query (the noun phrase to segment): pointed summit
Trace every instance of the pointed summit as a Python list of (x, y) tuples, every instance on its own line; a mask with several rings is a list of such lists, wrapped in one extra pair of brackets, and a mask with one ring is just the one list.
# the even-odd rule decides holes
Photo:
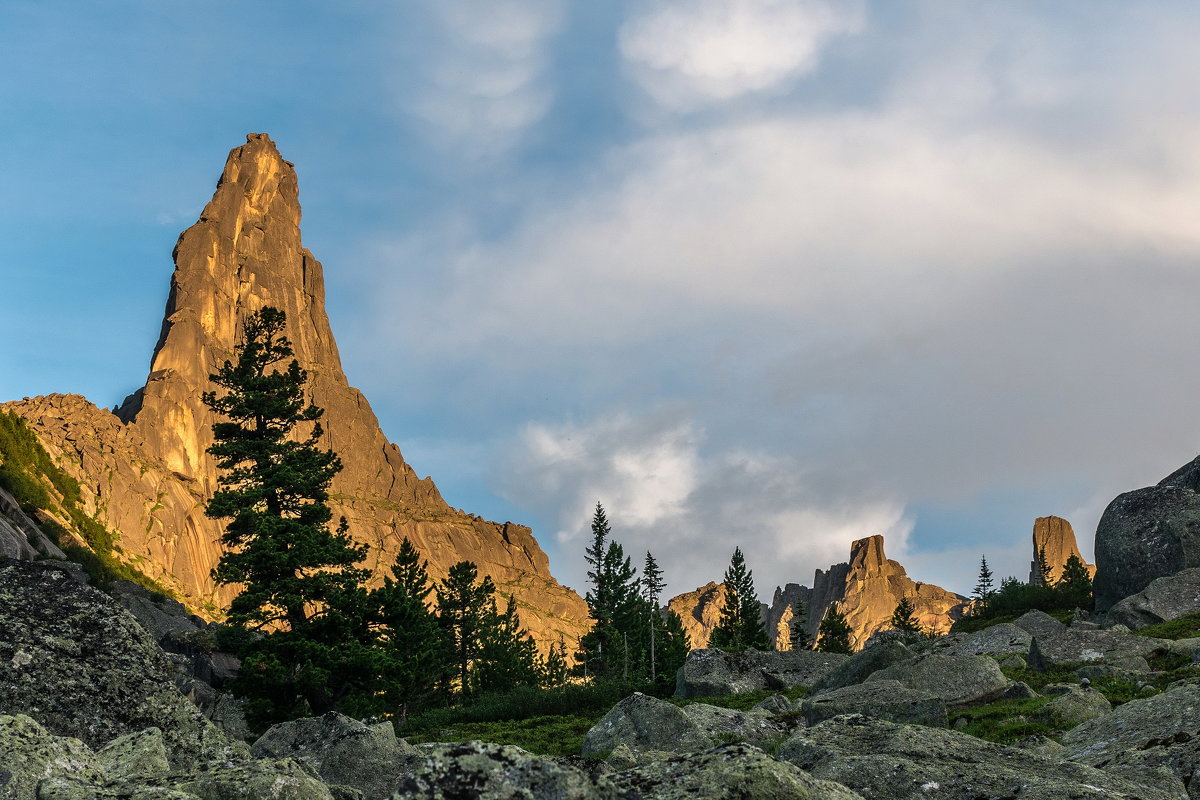
[(369, 566), (377, 576), (387, 573), (403, 538), (407, 536), (428, 560), (431, 577), (441, 579), (460, 559), (476, 562), (481, 574), (490, 575), (502, 595), (515, 594), (523, 625), (541, 641), (575, 640), (584, 630), (588, 609), (581, 598), (551, 577), (547, 558), (525, 526), (489, 522), (449, 507), (430, 478), (420, 479), (381, 430), (366, 398), (347, 381), (326, 312), (322, 266), (301, 243), (297, 174), (266, 134), (249, 134), (246, 143), (231, 150), (213, 196), (196, 223), (180, 235), (173, 254), (175, 265), (162, 326), (145, 386), (126, 399), (114, 417), (76, 396), (50, 396), (8, 405), (30, 421), (52, 453), (63, 458), (93, 495), (86, 500), (119, 536), (123, 555), (178, 590), (193, 607), (213, 615), (233, 596), (232, 587), (215, 587), (209, 574), (219, 557), (220, 525), (204, 516), (204, 506), (216, 488), (217, 468), (211, 456), (213, 413), (200, 401), (203, 392), (217, 389), (207, 377), (234, 354), (246, 316), (267, 305), (284, 310), (296, 359), (309, 374), (309, 400), (325, 409), (323, 443), (340, 455), (344, 467), (330, 487), (334, 517), (346, 516), (353, 540), (371, 545)]

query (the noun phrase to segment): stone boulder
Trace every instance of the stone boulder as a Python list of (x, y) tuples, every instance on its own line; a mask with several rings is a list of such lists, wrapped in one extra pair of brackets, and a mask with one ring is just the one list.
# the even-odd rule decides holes
[(1125, 630), (1116, 629), (1080, 630), (1066, 628), (1055, 634), (1034, 636), (1028, 660), (1030, 666), (1040, 671), (1066, 665), (1100, 663), (1130, 671), (1149, 671), (1147, 659), (1170, 651), (1170, 641), (1134, 635)]
[(1158, 485), (1122, 494), (1113, 500), (1105, 510), (1097, 527), (1095, 546), (1097, 570), (1094, 582), (1096, 611), (1105, 612), (1121, 600), (1142, 591), (1156, 578), (1172, 575), (1188, 568), (1200, 566), (1200, 494), (1195, 488), (1169, 484), (1170, 477)]
[(647, 800), (726, 800), (730, 798), (743, 798), (757, 800), (862, 800), (862, 796), (834, 782), (815, 778), (790, 763), (777, 760), (755, 747), (743, 744), (730, 744), (706, 751), (651, 763), (613, 776), (606, 782), (615, 788), (617, 797)]
[(34, 800), (38, 784), (42, 779), (55, 776), (72, 777), (94, 782), (102, 779), (104, 769), (93, 752), (80, 740), (72, 737), (55, 736), (36, 721), (25, 715), (0, 715), (0, 800)]
[(1023, 628), (1011, 623), (1000, 623), (969, 634), (954, 634), (944, 637), (935, 643), (938, 652), (955, 655), (990, 655), (1013, 654), (1024, 656), (1028, 655), (1034, 635)]
[(895, 722), (947, 728), (947, 707), (943, 699), (930, 693), (909, 688), (893, 680), (879, 680), (829, 691), (805, 700), (802, 705), (802, 712), (807, 724), (813, 725), (836, 716), (855, 713)]
[(1061, 800), (1065, 798), (1094, 798), (1098, 800), (1180, 800), (1180, 784), (1167, 776), (1147, 775), (1144, 783), (1087, 766), (1043, 757), (1027, 750), (990, 743), (955, 731), (894, 723), (850, 714), (829, 720), (798, 732), (780, 746), (776, 757), (791, 762), (817, 778), (838, 782), (872, 800), (925, 800), (933, 797), (948, 800)]
[(836, 666), (847, 659), (846, 655), (803, 650), (799, 651), (765, 652), (751, 650), (741, 653), (728, 653), (714, 649), (692, 650), (677, 674), (676, 696), (686, 699), (723, 696), (765, 690), (779, 690), (802, 686), (811, 686)]
[(135, 780), (141, 778), (166, 776), (172, 770), (167, 757), (166, 744), (161, 730), (157, 728), (150, 728), (145, 730), (119, 737), (97, 752), (96, 757), (107, 774), (111, 777)]
[(1107, 617), (1110, 622), (1122, 624), (1134, 630), (1177, 618), (1200, 610), (1200, 568), (1189, 568), (1172, 575), (1156, 578), (1143, 590), (1119, 601), (1108, 610)]
[(765, 711), (743, 711), (699, 703), (692, 703), (683, 708), (684, 714), (712, 744), (734, 741), (762, 746), (781, 739), (787, 731), (786, 727), (770, 713)]
[(1003, 696), (1014, 684), (1003, 674), (994, 660), (984, 656), (966, 656), (931, 653), (875, 672), (867, 678), (867, 684), (878, 681), (895, 681), (909, 689), (939, 698), (948, 708), (953, 709), (990, 702)]
[(582, 755), (593, 756), (611, 752), (621, 745), (625, 745), (635, 751), (691, 752), (708, 748), (714, 743), (682, 708), (642, 693), (634, 693), (617, 704), (587, 732), (582, 748)]
[(459, 798), (475, 800), (596, 800), (616, 800), (617, 794), (609, 785), (600, 786), (582, 770), (547, 758), (535, 756), (515, 746), (470, 742), (455, 744), (441, 744), (426, 749), (425, 758), (414, 774), (404, 777), (393, 800), (429, 800), (435, 798)]
[(1068, 728), (1072, 728), (1080, 724), (1103, 716), (1111, 712), (1112, 706), (1109, 700), (1102, 694), (1095, 690), (1076, 685), (1059, 685), (1047, 687), (1043, 692), (1054, 698), (1041, 709), (1041, 716), (1052, 724)]
[(253, 744), (251, 753), (258, 758), (294, 758), (329, 784), (351, 786), (361, 791), (366, 800), (388, 797), (398, 786), (402, 775), (412, 772), (422, 759), (421, 753), (406, 741), (396, 737), (392, 723), (386, 722), (371, 726), (334, 712), (318, 718), (306, 718), (273, 725)]
[(160, 728), (172, 768), (185, 770), (195, 764), (249, 757), (247, 746), (223, 734), (174, 688), (172, 664), (136, 620), (104, 593), (76, 582), (70, 570), (51, 562), (0, 561), (0, 701), (0, 709), (33, 717), (53, 734), (75, 736), (96, 749), (121, 736), (154, 727)]
[(1033, 636), (1058, 636), (1067, 630), (1069, 626), (1040, 610), (1030, 610), (1011, 623), (1016, 627), (1021, 629)]
[(1110, 713), (1083, 724), (1064, 734), (1065, 755), (1072, 761), (1106, 769), (1118, 766), (1135, 769), (1167, 768), (1186, 783), (1191, 797), (1200, 796), (1200, 782), (1196, 773), (1200, 770), (1200, 685), (1181, 685), (1155, 696), (1128, 702), (1116, 708)]
[(872, 644), (838, 664), (812, 686), (812, 695), (864, 682), (870, 675), (880, 670), (915, 658), (917, 654), (902, 642), (887, 641)]

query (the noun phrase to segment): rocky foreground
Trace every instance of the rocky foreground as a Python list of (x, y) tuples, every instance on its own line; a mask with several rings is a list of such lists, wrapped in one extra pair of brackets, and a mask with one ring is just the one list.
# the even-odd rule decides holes
[[(953, 798), (957, 800), (1092, 798), (1176, 800), (1200, 795), (1200, 677), (1163, 684), (1162, 665), (1193, 661), (1200, 641), (1155, 639), (1106, 620), (1077, 620), (1067, 625), (1039, 612), (974, 633), (933, 639), (882, 633), (853, 657), (810, 652), (725, 654), (714, 650), (694, 651), (678, 677), (681, 698), (777, 691), (748, 711), (697, 702), (677, 704), (636, 693), (617, 704), (589, 732), (578, 758), (541, 757), (512, 746), (474, 742), (413, 745), (398, 737), (390, 723), (367, 724), (335, 714), (277, 725), (250, 744), (241, 737), (235, 702), (206, 685), (232, 666), (199, 646), (204, 623), (171, 611), (160, 597), (127, 594), (116, 600), (86, 585), (67, 563), (2, 561), (0, 573), (0, 798), (7, 800), (310, 798), (764, 798)], [(1028, 702), (1029, 715), (1059, 732), (1001, 746), (958, 730), (976, 709), (999, 701)], [(1117, 609), (1131, 621), (1157, 619), (1181, 611), (1180, 597), (1200, 597), (1200, 569), (1160, 579)], [(1125, 680), (1140, 696), (1115, 708), (1088, 681)], [(1038, 691), (1004, 674), (1015, 666), (1031, 676), (1035, 667), (1065, 678)], [(802, 699), (790, 700), (800, 686), (813, 687)], [(1156, 680), (1167, 690), (1137, 689)]]

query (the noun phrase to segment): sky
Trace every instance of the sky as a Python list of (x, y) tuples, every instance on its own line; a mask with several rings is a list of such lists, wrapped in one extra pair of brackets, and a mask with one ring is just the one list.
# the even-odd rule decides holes
[(1188, 2), (828, 0), (459, 0), (447, 2), (5, 2), (0, 5), (0, 400), (71, 391), (110, 407), (143, 383), (165, 303), (174, 241), (209, 199), (227, 153), (250, 132), (267, 131), (299, 172), (305, 243), (325, 265), (328, 309), (346, 370), (416, 471), (433, 476), (451, 506), (532, 526), (560, 580), (582, 590), (590, 510), (600, 501), (627, 553), (655, 552), (674, 594), (720, 578), (735, 546), (743, 548), (763, 594), (847, 558), (850, 541), (879, 532), (912, 577), (969, 594), (983, 553), (999, 575), (1027, 575), (1033, 519), (1052, 514), (1071, 520), (1088, 559), (1098, 517), (1117, 493), (1154, 483), (1200, 452), (1197, 418), (1200, 275), (1200, 7)]

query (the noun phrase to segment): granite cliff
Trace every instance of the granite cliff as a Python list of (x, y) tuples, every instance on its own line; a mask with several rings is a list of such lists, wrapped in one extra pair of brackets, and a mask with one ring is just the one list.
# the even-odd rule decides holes
[(1042, 577), (1039, 562), (1039, 553), (1045, 552), (1046, 563), (1050, 570), (1051, 583), (1061, 578), (1065, 564), (1071, 555), (1078, 557), (1084, 564), (1093, 578), (1097, 567), (1087, 563), (1083, 558), (1077, 544), (1073, 528), (1068, 520), (1054, 516), (1040, 517), (1035, 520), (1032, 536), (1033, 547), (1029, 583), (1042, 583)]
[(214, 389), (207, 376), (233, 354), (246, 316), (267, 304), (285, 310), (296, 358), (308, 372), (310, 400), (324, 408), (324, 444), (338, 453), (345, 467), (330, 487), (334, 515), (347, 518), (352, 538), (371, 546), (368, 566), (378, 575), (388, 569), (403, 537), (409, 537), (429, 561), (431, 575), (438, 580), (458, 560), (469, 559), (518, 602), (523, 625), (541, 642), (574, 641), (587, 627), (587, 608), (580, 596), (551, 577), (547, 558), (526, 526), (488, 521), (448, 506), (431, 479), (419, 477), (383, 433), (365, 397), (347, 381), (325, 309), (322, 266), (301, 243), (297, 174), (266, 134), (250, 134), (245, 145), (232, 149), (213, 196), (196, 223), (178, 238), (165, 315), (146, 383), (113, 411), (103, 410), (78, 395), (50, 395), (4, 404), (27, 420), (47, 450), (82, 485), (84, 507), (118, 536), (118, 556), (175, 591), (190, 608), (210, 618), (217, 616), (235, 592), (213, 584), (209, 573), (219, 557), (219, 524), (204, 515), (204, 505), (216, 487), (217, 471), (210, 455), (212, 413), (200, 402), (202, 392)]

